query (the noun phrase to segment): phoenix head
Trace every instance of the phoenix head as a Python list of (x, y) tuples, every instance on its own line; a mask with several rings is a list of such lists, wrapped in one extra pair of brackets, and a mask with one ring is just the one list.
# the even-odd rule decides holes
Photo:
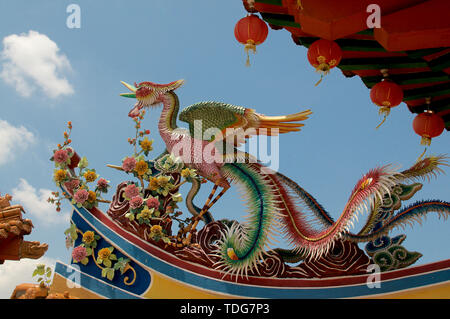
[(144, 107), (154, 107), (161, 103), (165, 93), (172, 91), (180, 87), (184, 82), (184, 80), (179, 80), (166, 84), (158, 84), (151, 82), (142, 82), (138, 84), (131, 85), (125, 82), (121, 81), (121, 83), (129, 89), (132, 93), (123, 93), (119, 95), (130, 98), (135, 98), (138, 100), (134, 106), (130, 111), (128, 115), (133, 118), (139, 116), (140, 110)]

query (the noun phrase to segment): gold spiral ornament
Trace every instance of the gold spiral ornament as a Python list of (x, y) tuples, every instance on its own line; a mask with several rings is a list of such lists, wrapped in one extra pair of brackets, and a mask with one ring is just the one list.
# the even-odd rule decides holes
[(128, 264), (127, 264), (122, 274), (123, 274), (129, 270), (131, 270), (132, 271), (134, 276), (132, 281), (129, 281), (129, 277), (127, 276), (125, 277), (123, 281), (125, 285), (130, 286), (134, 284), (136, 280), (137, 276), (136, 272), (134, 268)]

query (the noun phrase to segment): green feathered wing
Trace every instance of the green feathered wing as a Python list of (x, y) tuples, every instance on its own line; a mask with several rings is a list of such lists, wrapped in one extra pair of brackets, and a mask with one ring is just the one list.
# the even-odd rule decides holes
[[(179, 120), (188, 123), (191, 136), (204, 136), (205, 131), (216, 128), (222, 131), (229, 127), (237, 125), (241, 122), (245, 112), (245, 107), (236, 106), (229, 104), (217, 102), (200, 102), (187, 107), (179, 114)], [(195, 125), (195, 121), (201, 121), (201, 125)]]
[[(312, 112), (308, 110), (293, 114), (280, 116), (268, 116), (255, 112), (253, 109), (219, 102), (200, 102), (187, 107), (179, 114), (179, 119), (189, 124), (190, 135), (196, 138), (210, 141), (214, 140), (217, 141), (221, 139), (225, 140), (229, 136), (235, 136), (240, 133), (240, 139), (227, 140), (227, 142), (237, 145), (244, 143), (245, 139), (253, 135), (276, 135), (284, 133), (300, 131), (300, 127), (305, 125), (299, 122), (307, 119)], [(219, 139), (218, 131), (221, 135)]]

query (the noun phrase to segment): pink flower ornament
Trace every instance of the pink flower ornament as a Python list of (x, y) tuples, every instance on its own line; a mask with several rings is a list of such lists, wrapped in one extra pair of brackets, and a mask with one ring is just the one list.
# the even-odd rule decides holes
[(69, 157), (67, 150), (63, 149), (62, 149), (54, 152), (54, 156), (53, 157), (55, 162), (59, 164), (64, 163), (65, 163), (68, 161)]
[(86, 258), (87, 257), (87, 253), (86, 248), (82, 246), (77, 246), (79, 247), (75, 247), (72, 252), (72, 257), (76, 262), (80, 262)]
[(136, 196), (140, 195), (140, 192), (138, 187), (134, 184), (129, 184), (129, 185), (125, 187), (124, 194), (127, 199), (130, 199)]
[(136, 165), (136, 159), (132, 157), (128, 157), (123, 161), (122, 165), (122, 169), (126, 172), (130, 172), (133, 171)]
[(151, 209), (152, 208), (156, 209), (158, 208), (160, 204), (158, 198), (154, 197), (149, 197), (151, 198), (148, 198), (146, 202), (147, 206)]
[(80, 182), (78, 179), (74, 179), (70, 181), (65, 183), (64, 185), (66, 189), (70, 192), (74, 192), (72, 191), (77, 188), (78, 186), (79, 188)]
[(131, 198), (130, 202), (129, 200), (130, 206), (131, 208), (136, 209), (142, 206), (143, 205), (143, 201), (142, 197), (138, 196), (134, 196), (136, 197)]
[(84, 189), (80, 189), (75, 193), (73, 199), (74, 197), (75, 202), (79, 204), (82, 204), (88, 199), (89, 195), (88, 191)]

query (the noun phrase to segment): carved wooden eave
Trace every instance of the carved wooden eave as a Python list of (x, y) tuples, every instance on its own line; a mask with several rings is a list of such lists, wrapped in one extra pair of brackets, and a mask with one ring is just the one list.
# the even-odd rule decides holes
[(19, 260), (23, 258), (37, 259), (43, 256), (48, 248), (48, 244), (42, 244), (37, 241), (24, 241), (23, 236), (28, 235), (32, 232), (33, 225), (30, 219), (23, 219), (22, 215), (25, 211), (21, 205), (10, 205), (11, 196), (5, 195), (4, 197), (0, 196), (0, 265), (6, 260)]

